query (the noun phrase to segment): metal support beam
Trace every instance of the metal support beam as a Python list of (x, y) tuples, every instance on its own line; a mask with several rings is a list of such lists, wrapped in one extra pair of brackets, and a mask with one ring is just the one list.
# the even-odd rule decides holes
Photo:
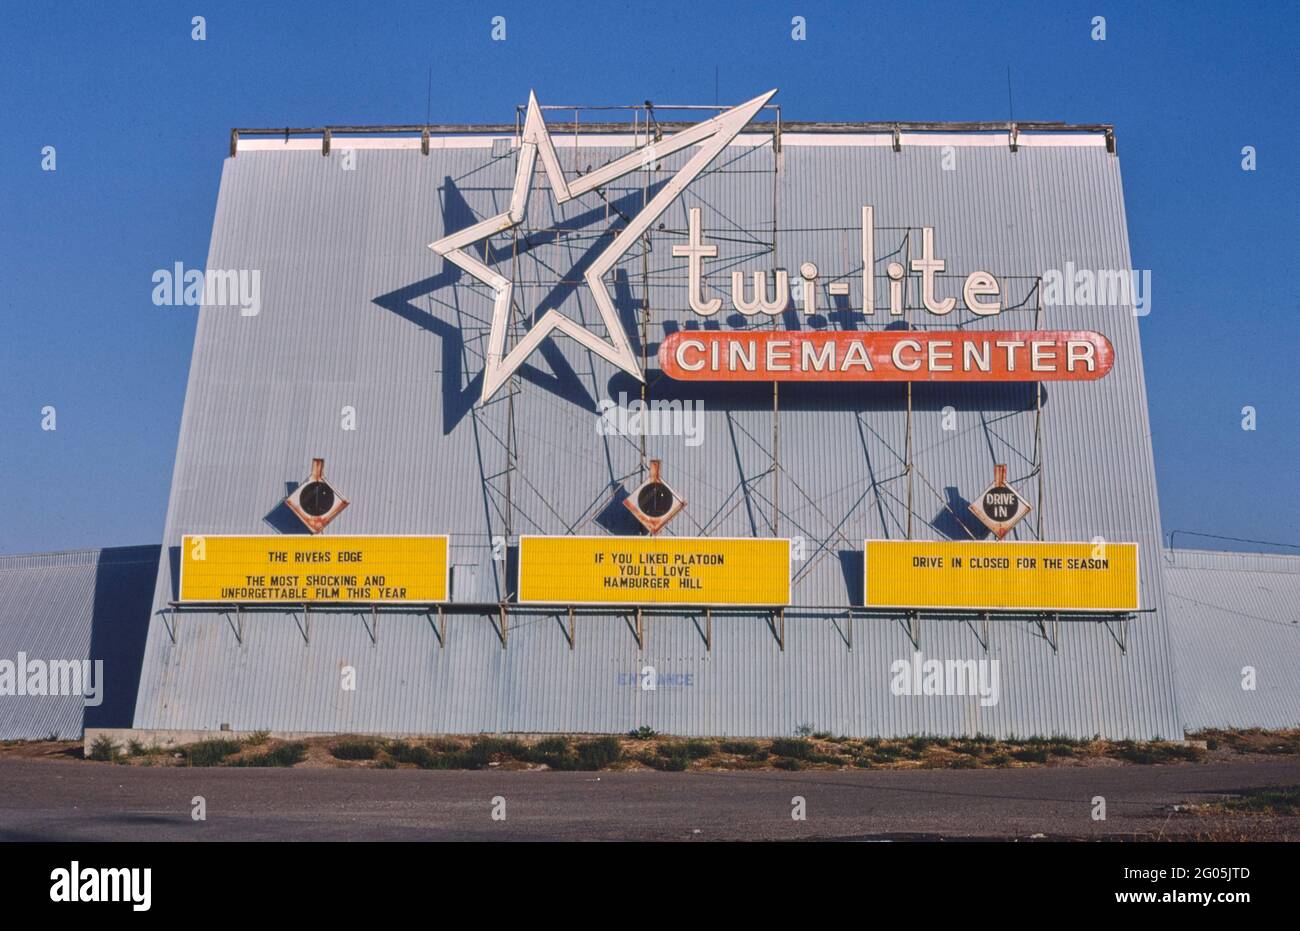
[(1058, 652), (1058, 648), (1059, 632), (1057, 626), (1059, 619), (1059, 615), (1053, 615), (1052, 627), (1053, 633), (1049, 635), (1047, 627), (1047, 615), (1041, 615), (1034, 619), (1043, 637), (1049, 644), (1052, 648), (1054, 653)]
[(309, 605), (303, 604), (301, 607), (301, 621), (297, 612), (292, 612), (296, 623), (303, 637), (305, 645), (310, 645), (310, 628)]
[(712, 609), (706, 609), (706, 651), (711, 652), (713, 643), (712, 632)]
[(433, 614), (427, 614), (439, 645), (440, 650), (445, 648), (445, 630), (444, 625), (445, 621), (442, 606), (438, 605), (436, 608), (436, 623)]
[(243, 633), (243, 604), (235, 605), (235, 620), (231, 625), (238, 645), (242, 646), (244, 642)]
[(568, 634), (569, 648), (571, 651), (575, 649), (576, 628), (575, 611), (573, 606), (569, 606), (568, 611)]
[(905, 621), (905, 629), (908, 637), (914, 649), (920, 650), (919, 635), (919, 619), (916, 611), (907, 611)]
[[(1124, 615), (1116, 618), (1104, 619), (1098, 621), (1106, 626), (1107, 630), (1120, 648), (1122, 655), (1127, 655), (1127, 644), (1128, 626), (1131, 615)], [(1118, 625), (1118, 633), (1115, 628), (1112, 624)]]
[(503, 601), (499, 606), (499, 637), (503, 650), (507, 648), (508, 631), (507, 624), (507, 611), (505, 603)]

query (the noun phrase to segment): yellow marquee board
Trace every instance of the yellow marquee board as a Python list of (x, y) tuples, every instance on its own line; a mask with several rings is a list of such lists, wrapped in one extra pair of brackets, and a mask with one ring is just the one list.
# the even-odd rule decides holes
[(1057, 611), (1138, 611), (1138, 550), (1137, 543), (1025, 542), (945, 542), (869, 540), (865, 542), (864, 605), (868, 607), (896, 607), (934, 609), (1011, 609)]
[(520, 541), (519, 596), (520, 603), (565, 604), (636, 604), (778, 606), (790, 604), (790, 540), (774, 538), (741, 538), (522, 536)]
[(180, 601), (242, 603), (277, 602), (317, 603), (346, 602), (383, 603), (424, 603), (448, 600), (448, 536), (259, 536), (185, 535), (181, 543)]

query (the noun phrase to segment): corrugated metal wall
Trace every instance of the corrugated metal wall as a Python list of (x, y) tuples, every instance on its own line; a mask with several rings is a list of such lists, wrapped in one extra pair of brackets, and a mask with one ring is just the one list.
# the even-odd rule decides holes
[(20, 652), (29, 660), (62, 661), (103, 660), (102, 704), (87, 708), (81, 695), (34, 695), (0, 694), (0, 739), (44, 739), (52, 734), (67, 739), (81, 736), (83, 726), (130, 727), (134, 711), (149, 610), (160, 550), (157, 545), (0, 557), (0, 659), (17, 664)]
[[(547, 340), (522, 371), (517, 394), (475, 409), (492, 302), (488, 290), (427, 250), (427, 242), (505, 207), (516, 163), (509, 149), (355, 150), (350, 172), (336, 151), (243, 152), (225, 163), (208, 268), (261, 270), (262, 313), (247, 318), (233, 308), (205, 307), (200, 314), (136, 723), (139, 727), (256, 727), (330, 731), (624, 730), (643, 724), (676, 733), (773, 734), (803, 723), (851, 734), (927, 732), (1171, 736), (1179, 729), (1158, 553), (1161, 540), (1137, 322), (1130, 307), (1049, 308), (1043, 326), (1102, 330), (1116, 347), (1115, 370), (1099, 383), (1047, 385), (1043, 410), (1043, 499), (1033, 476), (1035, 415), (1032, 386), (916, 386), (913, 399), (913, 535), (921, 539), (966, 538), (959, 515), (1001, 462), (1036, 509), (1013, 536), (1062, 540), (1137, 540), (1141, 545), (1143, 613), (1124, 635), (1098, 622), (1063, 622), (1057, 651), (1029, 622), (995, 622), (988, 655), (963, 622), (923, 622), (920, 647), (929, 659), (999, 659), (1002, 701), (988, 708), (959, 697), (899, 698), (889, 693), (889, 663), (911, 655), (911, 644), (897, 621), (855, 619), (850, 639), (837, 612), (790, 618), (784, 653), (762, 619), (716, 621), (716, 648), (709, 654), (689, 619), (654, 618), (643, 650), (620, 618), (584, 618), (572, 652), (555, 620), (518, 621), (504, 652), (488, 619), (452, 618), (445, 650), (419, 618), (382, 617), (374, 645), (358, 618), (315, 615), (309, 646), (289, 615), (250, 615), (242, 647), (222, 617), (181, 612), (174, 639), (160, 613), (174, 596), (172, 551), (184, 533), (277, 533), (275, 506), (317, 455), (351, 504), (332, 533), (452, 533), (456, 599), (492, 602), (508, 592), (505, 564), (491, 560), (493, 536), (619, 531), (615, 494), (640, 480), (639, 441), (597, 433), (597, 402), (641, 387), (563, 337)], [(648, 438), (646, 454), (664, 459), (664, 478), (691, 502), (669, 533), (803, 536), (809, 559), (795, 566), (795, 604), (848, 606), (860, 601), (862, 538), (906, 535), (906, 390), (900, 385), (783, 385), (780, 400), (778, 469), (773, 469), (774, 423), (771, 386), (682, 385), (660, 376), (652, 360), (665, 333), (700, 323), (687, 308), (685, 260), (671, 257), (695, 205), (721, 256), (706, 265), (711, 291), (727, 296), (730, 271), (818, 264), (824, 282), (842, 276), (854, 284), (846, 308), (862, 307), (857, 242), (861, 205), (876, 206), (877, 305), (885, 303), (884, 265), (923, 224), (936, 227), (937, 253), (949, 262), (939, 295), (956, 294), (965, 275), (980, 268), (998, 274), (1012, 309), (993, 319), (910, 313), (913, 325), (934, 328), (1033, 328), (1032, 280), (1048, 268), (1126, 269), (1129, 261), (1118, 159), (1099, 146), (955, 146), (955, 170), (945, 170), (939, 146), (787, 145), (778, 158), (769, 145), (730, 147), (663, 216), (644, 256), (634, 247), (610, 277), (617, 305), (639, 351), (642, 300), (648, 301), (649, 397), (704, 401), (704, 443), (689, 447), (682, 436)], [(572, 283), (621, 223), (690, 153), (682, 153), (593, 195), (557, 208), (539, 174), (513, 265), (511, 236), (496, 237), (491, 261), (515, 278), (521, 308), (555, 307), (601, 333), (593, 301)], [(889, 321), (840, 308), (822, 291), (823, 315), (808, 321), (792, 310), (765, 327), (871, 328)], [(691, 674), (692, 685), (643, 693), (622, 681), (644, 665)], [(560, 149), (565, 168), (602, 164), (619, 150)], [(357, 694), (341, 693), (338, 669), (350, 664), (362, 674)], [(725, 311), (704, 325), (740, 329), (748, 321)], [(513, 427), (517, 467), (507, 475), (506, 437)], [(357, 430), (341, 430), (343, 407), (356, 408)]]
[(1300, 557), (1246, 553), (1169, 550), (1164, 570), (1171, 615), (1181, 716), (1187, 730), (1215, 727), (1250, 727), (1283, 728), (1300, 726)]

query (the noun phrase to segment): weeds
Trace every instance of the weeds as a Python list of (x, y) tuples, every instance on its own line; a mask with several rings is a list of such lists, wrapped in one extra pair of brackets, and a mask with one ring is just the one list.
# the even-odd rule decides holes
[(111, 761), (116, 759), (119, 751), (116, 743), (106, 734), (101, 734), (93, 742), (89, 755), (89, 759), (100, 761)]
[(180, 748), (185, 766), (208, 767), (222, 765), (228, 757), (242, 750), (241, 744), (237, 741), (224, 739), (213, 739), (203, 741)]
[(290, 742), (279, 745), (261, 754), (236, 760), (234, 765), (241, 767), (291, 767), (304, 760), (307, 754), (307, 745), (302, 742)]
[(336, 759), (352, 761), (366, 761), (375, 759), (378, 753), (378, 748), (373, 741), (365, 740), (350, 740), (336, 744), (330, 748), (329, 752)]

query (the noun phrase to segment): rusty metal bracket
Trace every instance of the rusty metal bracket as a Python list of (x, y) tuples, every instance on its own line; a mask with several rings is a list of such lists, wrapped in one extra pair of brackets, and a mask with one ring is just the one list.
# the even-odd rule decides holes
[(892, 128), (892, 143), (893, 151), (897, 153), (901, 151), (901, 132), (899, 124), (895, 123)]
[(430, 146), (430, 132), (427, 126), (422, 130), (421, 143), (421, 154), (426, 156), (429, 154)]
[(235, 157), (238, 151), (239, 133), (238, 129), (232, 128), (230, 138), (230, 157)]
[(324, 131), (322, 139), (322, 155), (327, 157), (330, 153), (332, 134), (331, 129), (327, 128)]
[(1019, 126), (1015, 121), (1010, 124), (1009, 135), (1009, 139), (1010, 151), (1014, 153), (1018, 151), (1018, 144)]

